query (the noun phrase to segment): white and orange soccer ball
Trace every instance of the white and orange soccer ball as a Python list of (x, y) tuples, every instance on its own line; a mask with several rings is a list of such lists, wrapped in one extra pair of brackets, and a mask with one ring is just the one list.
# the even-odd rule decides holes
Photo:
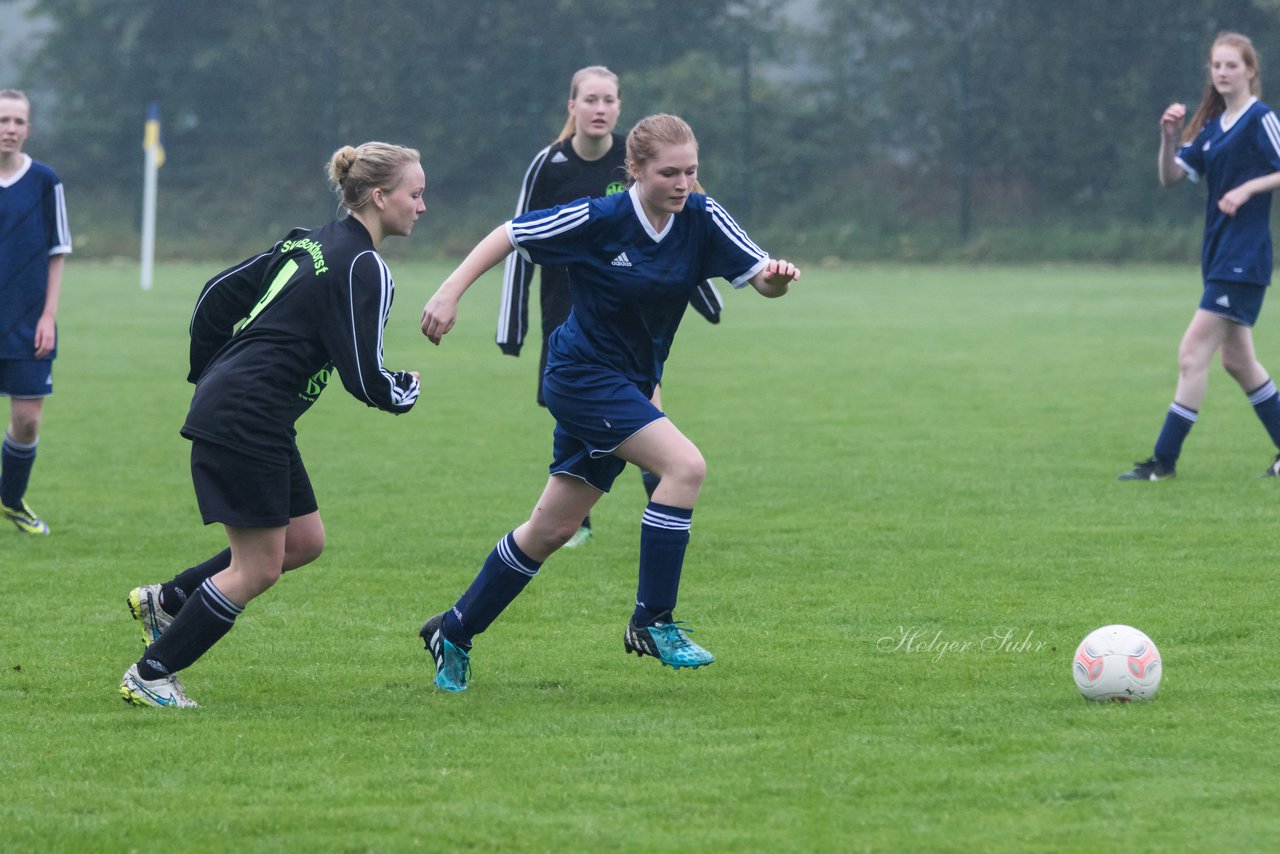
[(1163, 669), (1159, 651), (1151, 639), (1140, 630), (1126, 625), (1108, 625), (1094, 630), (1085, 637), (1076, 650), (1073, 662), (1073, 672), (1076, 683), (1082, 695), (1088, 700), (1130, 702), (1149, 700), (1154, 697), (1161, 680)]

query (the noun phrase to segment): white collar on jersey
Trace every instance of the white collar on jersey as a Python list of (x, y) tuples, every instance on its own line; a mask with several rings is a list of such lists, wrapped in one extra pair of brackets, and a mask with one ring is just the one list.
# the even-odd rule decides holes
[(22, 159), (21, 164), (17, 170), (11, 176), (5, 177), (0, 177), (0, 188), (7, 188), (16, 184), (28, 171), (32, 163), (32, 158), (26, 153), (21, 154)]
[(1238, 113), (1231, 115), (1228, 120), (1228, 115), (1225, 111), (1220, 117), (1220, 125), (1221, 129), (1224, 133), (1230, 130), (1234, 125), (1249, 109), (1259, 99), (1255, 96), (1250, 99)]
[(668, 218), (667, 223), (660, 232), (655, 229), (644, 212), (643, 206), (638, 193), (638, 184), (633, 183), (628, 191), (635, 213), (646, 232), (655, 242), (660, 242), (671, 231), (675, 218), (674, 214)]

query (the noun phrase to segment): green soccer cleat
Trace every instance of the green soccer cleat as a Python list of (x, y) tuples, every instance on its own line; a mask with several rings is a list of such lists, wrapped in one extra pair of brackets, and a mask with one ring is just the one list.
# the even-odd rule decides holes
[(672, 620), (669, 611), (653, 626), (638, 626), (630, 621), (624, 635), (625, 651), (641, 657), (648, 655), (659, 659), (662, 664), (677, 670), (682, 667), (696, 668), (712, 663), (715, 659), (714, 655), (688, 638), (687, 633), (694, 630)]
[(195, 708), (199, 705), (187, 696), (176, 675), (154, 680), (145, 680), (139, 677), (136, 662), (124, 674), (118, 690), (125, 703), (145, 707), (180, 708)]
[(426, 648), (432, 655), (436, 668), (435, 685), (444, 691), (459, 692), (467, 690), (471, 671), (469, 652), (454, 644), (444, 637), (442, 629), (444, 614), (442, 613), (429, 619), (423, 626), (419, 633), (424, 642)]
[(565, 544), (564, 547), (572, 549), (586, 545), (592, 540), (592, 528), (583, 526), (577, 530)]
[(0, 510), (7, 519), (14, 523), (17, 528), (25, 533), (39, 535), (46, 535), (50, 533), (49, 527), (29, 506), (23, 499), (19, 507), (15, 508), (0, 504)]
[(160, 607), (159, 598), (161, 589), (161, 585), (145, 585), (132, 590), (127, 598), (127, 602), (132, 618), (140, 623), (144, 645), (149, 645), (157, 640), (173, 621), (172, 617)]

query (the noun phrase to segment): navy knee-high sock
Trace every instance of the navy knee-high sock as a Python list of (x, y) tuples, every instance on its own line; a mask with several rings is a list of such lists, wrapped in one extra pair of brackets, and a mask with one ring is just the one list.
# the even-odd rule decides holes
[(20, 508), (28, 486), (30, 475), (37, 453), (38, 439), (28, 444), (20, 444), (5, 432), (0, 454), (0, 503), (12, 508)]
[(203, 582), (229, 566), (231, 561), (231, 550), (227, 548), (203, 562), (179, 573), (172, 580), (161, 585), (160, 607), (171, 616), (176, 616), (190, 596), (194, 594)]
[(470, 648), (473, 637), (486, 629), (519, 594), (538, 572), (542, 564), (526, 556), (516, 544), (512, 532), (501, 539), (490, 553), (480, 571), (468, 589), (445, 616), (442, 631), (449, 641), (466, 649)]
[(636, 605), (632, 620), (638, 626), (652, 625), (660, 618), (670, 619), (669, 613), (675, 608), (683, 562), (690, 536), (692, 508), (681, 508), (650, 502), (645, 509), (642, 520), (641, 533), (639, 579)]
[(208, 578), (178, 614), (167, 630), (146, 649), (138, 663), (138, 673), (144, 679), (150, 680), (176, 673), (189, 666), (203, 655), (231, 629), (243, 608), (230, 600)]
[(1157, 440), (1154, 450), (1154, 458), (1167, 465), (1174, 465), (1180, 455), (1182, 446), (1198, 416), (1198, 411), (1180, 405), (1175, 401), (1169, 407), (1164, 424)]
[(1269, 377), (1266, 382), (1254, 390), (1248, 393), (1248, 399), (1271, 438), (1274, 444), (1280, 449), (1280, 395), (1274, 382)]

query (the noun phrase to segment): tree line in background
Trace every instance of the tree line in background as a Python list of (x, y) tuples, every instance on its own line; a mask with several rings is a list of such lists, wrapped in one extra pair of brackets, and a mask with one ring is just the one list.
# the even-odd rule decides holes
[(522, 170), (562, 126), (569, 76), (582, 65), (606, 64), (622, 77), (623, 130), (651, 111), (674, 111), (689, 120), (700, 140), (703, 184), (758, 236), (800, 258), (1188, 259), (1197, 257), (1202, 197), (1193, 191), (1160, 191), (1155, 178), (1158, 115), (1169, 101), (1200, 98), (1209, 43), (1219, 29), (1241, 30), (1255, 39), (1266, 83), (1270, 56), (1280, 57), (1279, 0), (774, 0), (378, 0), (364, 5), (332, 0), (231, 0), (205, 5), (163, 0), (36, 0), (33, 11), (53, 26), (20, 82), (34, 98), (36, 131), (27, 148), (59, 169), (73, 202), (78, 248), (90, 254), (131, 254), (137, 239), (143, 117), (149, 100), (162, 104), (167, 164), (161, 174), (161, 253), (178, 257), (252, 247), (295, 224), (315, 224), (335, 211), (321, 168), (337, 145), (379, 138), (421, 148), (428, 177), (427, 237), (414, 240), (455, 255), (513, 210)]

